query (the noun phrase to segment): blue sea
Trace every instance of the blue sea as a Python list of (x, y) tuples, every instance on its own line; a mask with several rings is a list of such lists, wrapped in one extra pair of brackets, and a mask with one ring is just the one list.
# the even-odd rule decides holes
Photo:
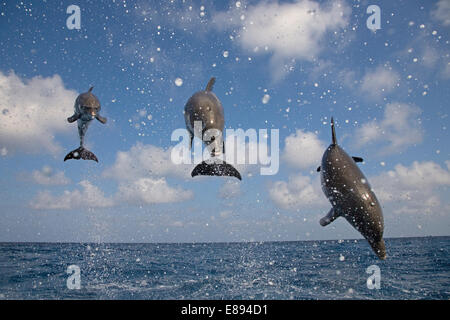
[[(386, 239), (388, 257), (386, 261), (377, 260), (365, 240), (240, 243), (156, 244), (34, 243), (0, 243), (0, 299), (258, 299), (450, 299), (450, 237), (429, 237), (424, 238), (400, 238)], [(78, 265), (80, 289), (68, 289), (67, 279), (73, 275), (66, 272), (70, 265)], [(365, 271), (374, 264), (379, 268), (379, 288), (368, 289), (367, 280), (372, 274)]]

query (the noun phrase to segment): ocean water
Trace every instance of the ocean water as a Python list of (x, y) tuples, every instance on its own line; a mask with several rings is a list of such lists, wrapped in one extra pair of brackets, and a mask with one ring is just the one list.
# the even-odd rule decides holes
[[(450, 299), (450, 237), (431, 237), (426, 238), (406, 238), (386, 239), (388, 257), (386, 261), (378, 260), (364, 240), (285, 242), (245, 243), (166, 244), (97, 244), (51, 243), (0, 243), (0, 299), (7, 299)], [(68, 289), (67, 280), (71, 275), (66, 272), (69, 265), (77, 265), (80, 269), (80, 289)], [(379, 288), (368, 289), (367, 278), (372, 275), (365, 271), (371, 265), (379, 266)]]

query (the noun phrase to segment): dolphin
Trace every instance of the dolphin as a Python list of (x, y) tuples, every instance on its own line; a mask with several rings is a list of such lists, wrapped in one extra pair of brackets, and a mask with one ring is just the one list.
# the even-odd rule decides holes
[[(193, 94), (186, 103), (184, 110), (184, 115), (187, 129), (190, 135), (190, 143), (191, 149), (194, 136), (198, 137), (206, 144), (208, 149), (211, 153), (211, 158), (209, 162), (204, 161), (195, 167), (191, 174), (192, 177), (199, 175), (220, 176), (233, 176), (241, 180), (241, 175), (233, 166), (218, 158), (224, 154), (225, 150), (225, 144), (223, 139), (224, 121), (224, 112), (222, 104), (215, 94), (212, 92), (215, 81), (213, 76), (209, 81), (204, 91), (199, 91)], [(194, 130), (195, 126), (195, 122), (202, 122), (201, 130)], [(219, 134), (208, 137), (208, 130), (214, 130)]]
[(107, 119), (99, 115), (101, 107), (100, 103), (97, 97), (92, 93), (93, 87), (91, 87), (88, 91), (79, 95), (76, 100), (74, 106), (74, 114), (66, 120), (70, 123), (77, 121), (80, 140), (80, 147), (72, 151), (65, 156), (64, 161), (71, 159), (79, 160), (80, 158), (84, 160), (93, 160), (98, 162), (98, 160), (94, 153), (84, 148), (84, 137), (91, 122), (94, 118), (105, 125)]
[(340, 216), (344, 217), (348, 222), (366, 238), (376, 255), (383, 261), (386, 257), (385, 244), (383, 238), (384, 223), (382, 210), (380, 205), (366, 178), (356, 163), (364, 160), (358, 157), (351, 157), (338, 145), (335, 132), (334, 119), (331, 119), (332, 138), (332, 142), (323, 154), (321, 166), (316, 169), (320, 173), (322, 189), (324, 193), (331, 203), (332, 207), (326, 216), (319, 221), (322, 226), (326, 226)]

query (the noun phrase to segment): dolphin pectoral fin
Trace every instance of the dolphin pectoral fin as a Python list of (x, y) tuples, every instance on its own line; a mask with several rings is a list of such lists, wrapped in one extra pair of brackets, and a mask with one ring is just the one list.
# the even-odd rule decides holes
[(94, 153), (88, 150), (83, 148), (84, 147), (80, 147), (72, 151), (65, 156), (64, 161), (72, 159), (79, 160), (81, 159), (86, 160), (93, 160), (97, 162), (98, 162), (98, 160)]
[(80, 114), (75, 114), (70, 117), (66, 119), (68, 120), (67, 121), (70, 123), (72, 123), (80, 118)]
[(320, 166), (318, 167), (317, 167), (316, 171), (319, 172), (320, 172), (321, 168), (321, 166)]
[(107, 122), (107, 118), (103, 117), (98, 114), (95, 116), (96, 119), (103, 124), (105, 124)]
[(352, 158), (356, 163), (361, 162), (365, 161), (362, 159), (364, 158), (358, 157), (352, 157)]
[(374, 252), (378, 257), (379, 259), (384, 260), (386, 259), (386, 252), (385, 243), (383, 239), (377, 240), (372, 240), (368, 239), (368, 241)]
[(335, 208), (331, 208), (327, 215), (321, 219), (320, 220), (320, 224), (321, 226), (325, 226), (329, 224), (335, 220), (335, 219), (339, 217), (339, 216), (334, 209)]
[(209, 164), (204, 161), (197, 165), (192, 172), (190, 176), (194, 177), (198, 175), (219, 176), (230, 176), (238, 178), (240, 180), (242, 180), (240, 173), (232, 166), (224, 161), (221, 163), (213, 163)]

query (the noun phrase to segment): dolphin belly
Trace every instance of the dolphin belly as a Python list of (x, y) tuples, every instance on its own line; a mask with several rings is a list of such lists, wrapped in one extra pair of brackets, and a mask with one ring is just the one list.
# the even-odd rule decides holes
[(92, 120), (95, 119), (104, 124), (107, 122), (107, 118), (103, 117), (99, 114), (101, 107), (99, 100), (92, 92), (93, 86), (86, 92), (81, 94), (76, 98), (74, 106), (74, 114), (66, 120), (70, 123), (77, 121), (78, 130), (80, 142), (80, 147), (70, 152), (65, 156), (64, 161), (71, 159), (93, 160), (98, 162), (98, 160), (94, 153), (84, 148), (84, 138)]
[(215, 82), (215, 78), (211, 78), (208, 83), (205, 90), (194, 93), (188, 100), (184, 109), (184, 115), (187, 129), (190, 135), (191, 141), (191, 147), (194, 136), (200, 138), (205, 144), (211, 155), (211, 161), (207, 162), (205, 161), (197, 165), (191, 173), (192, 177), (199, 175), (220, 176), (233, 176), (241, 180), (241, 176), (237, 170), (231, 165), (219, 159), (224, 153), (224, 140), (223, 136), (224, 126), (224, 114), (223, 107), (220, 101), (212, 91), (213, 86)]
[(362, 162), (362, 158), (356, 157), (350, 157), (337, 143), (334, 127), (334, 123), (332, 119), (332, 143), (324, 153), (319, 171), (321, 180), (322, 190), (331, 203), (332, 208), (328, 214), (320, 220), (320, 225), (325, 226), (334, 221), (337, 217), (342, 216), (359, 232), (366, 238), (373, 250), (380, 259), (386, 259), (386, 252), (383, 238), (384, 223), (382, 209), (366, 178), (355, 162)]

